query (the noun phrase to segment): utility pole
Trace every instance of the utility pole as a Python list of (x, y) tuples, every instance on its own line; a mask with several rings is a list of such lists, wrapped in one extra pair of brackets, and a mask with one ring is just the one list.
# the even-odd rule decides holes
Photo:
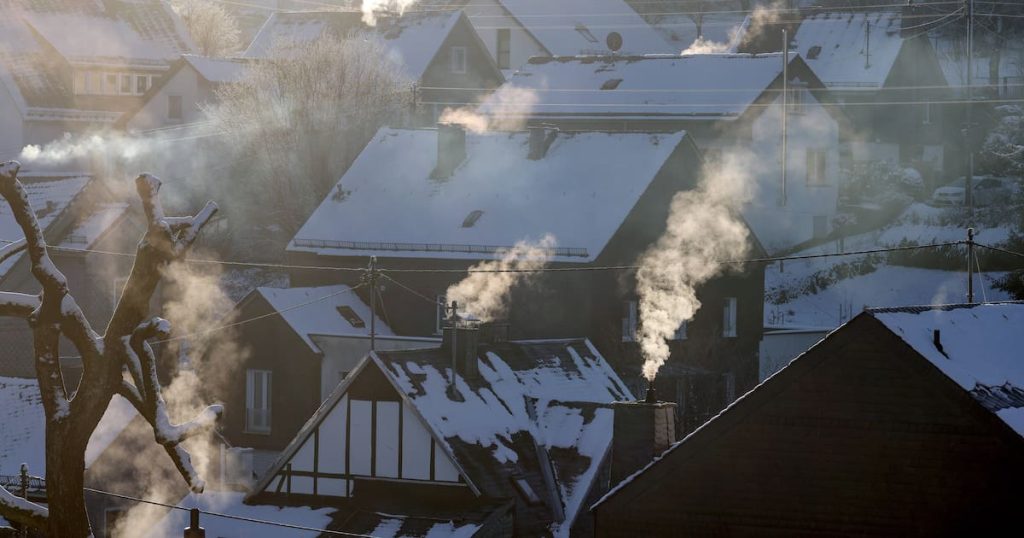
[(370, 350), (375, 352), (375, 329), (376, 311), (377, 289), (378, 273), (377, 264), (377, 260), (375, 256), (370, 257), (367, 276), (370, 286), (370, 305), (371, 309), (370, 324)]
[(199, 524), (200, 511), (196, 508), (192, 508), (190, 511), (190, 524), (188, 528), (184, 529), (184, 538), (205, 538), (205, 531)]
[[(26, 463), (22, 463), (20, 467), (20, 496), (27, 501), (28, 499), (28, 490), (29, 482), (28, 467)], [(28, 525), (19, 525), (19, 538), (28, 538)]]
[(974, 304), (973, 269), (974, 265), (974, 248), (975, 244), (974, 239), (974, 228), (968, 228), (967, 233), (968, 238), (966, 243), (967, 245), (967, 254), (968, 275), (967, 298), (968, 304)]
[(788, 127), (788, 59), (789, 49), (788, 32), (784, 27), (782, 30), (783, 48), (783, 54), (782, 59), (783, 63), (782, 106), (782, 132), (781, 155), (781, 206), (787, 206), (787, 193)]
[(964, 130), (965, 142), (968, 156), (967, 161), (967, 175), (965, 181), (965, 204), (968, 209), (969, 216), (973, 217), (974, 208), (973, 187), (974, 163), (974, 139), (972, 119), (974, 106), (973, 97), (973, 29), (974, 0), (965, 0), (966, 4), (967, 36), (967, 100), (966, 125)]

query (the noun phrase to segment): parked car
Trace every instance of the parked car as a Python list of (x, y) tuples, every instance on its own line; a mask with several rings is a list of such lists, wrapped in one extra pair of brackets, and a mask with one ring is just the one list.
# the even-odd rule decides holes
[[(1008, 180), (990, 176), (978, 176), (973, 178), (972, 185), (972, 193), (974, 200), (974, 205), (979, 206), (989, 205), (1002, 201), (1008, 200), (1015, 190)], [(961, 178), (954, 182), (939, 188), (934, 191), (931, 198), (933, 205), (964, 205), (966, 201), (966, 183), (965, 178)]]

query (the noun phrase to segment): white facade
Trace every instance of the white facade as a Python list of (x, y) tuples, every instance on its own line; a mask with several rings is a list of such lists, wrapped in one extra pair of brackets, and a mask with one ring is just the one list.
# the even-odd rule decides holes
[(186, 124), (205, 120), (205, 115), (202, 111), (202, 105), (212, 103), (215, 97), (209, 83), (202, 79), (196, 71), (188, 65), (174, 72), (161, 86), (128, 121), (126, 126), (130, 130), (142, 131), (171, 125)]
[[(478, 34), (492, 56), (506, 75), (510, 72), (526, 62), (530, 57), (549, 54), (547, 50), (502, 6), (498, 0), (470, 0), (463, 9)], [(504, 66), (502, 60), (497, 57), (498, 37), (500, 29), (507, 29), (509, 37), (509, 61)]]
[(824, 338), (833, 329), (827, 328), (810, 328), (806, 329), (766, 330), (759, 347), (759, 382), (763, 381), (787, 365), (794, 359)]
[[(315, 334), (310, 337), (323, 354), (321, 365), (321, 400), (326, 400), (332, 391), (336, 388), (370, 351), (370, 340), (368, 336), (361, 335), (345, 336), (324, 336)], [(375, 341), (376, 348), (380, 350), (394, 350), (436, 347), (440, 342), (435, 338), (418, 338), (412, 337), (378, 336)]]

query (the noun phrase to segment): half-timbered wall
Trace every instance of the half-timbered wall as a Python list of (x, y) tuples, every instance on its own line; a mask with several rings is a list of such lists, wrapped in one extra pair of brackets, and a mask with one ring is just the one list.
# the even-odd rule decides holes
[(348, 497), (353, 494), (353, 479), (379, 479), (458, 484), (463, 482), (458, 470), (448, 455), (433, 437), (417, 413), (388, 386), (391, 391), (369, 390), (378, 389), (383, 377), (375, 367), (371, 366), (361, 372), (346, 392), (305, 440), (264, 491), (270, 493)]

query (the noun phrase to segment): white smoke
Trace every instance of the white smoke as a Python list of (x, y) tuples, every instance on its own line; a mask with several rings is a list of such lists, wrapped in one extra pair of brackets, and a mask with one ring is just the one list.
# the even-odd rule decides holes
[[(777, 0), (767, 5), (759, 5), (745, 18), (741, 24), (735, 25), (728, 30), (728, 39), (722, 42), (713, 41), (701, 35), (686, 49), (681, 52), (682, 55), (698, 54), (737, 53), (742, 42), (756, 39), (766, 30), (768, 26), (778, 24), (782, 19), (781, 14), (786, 12), (789, 8), (784, 0)], [(715, 21), (708, 21), (703, 24), (715, 24)]]
[(533, 110), (538, 100), (537, 94), (534, 90), (512, 86), (503, 86), (487, 97), (483, 113), (476, 107), (445, 108), (439, 119), (439, 123), (448, 123), (457, 124), (474, 133), (482, 133), (495, 130), (504, 131), (514, 131), (523, 129), (526, 125), (526, 119)]
[(730, 31), (731, 37), (729, 41), (725, 42), (716, 42), (700, 36), (686, 49), (682, 51), (681, 55), (702, 54), (727, 53), (731, 53), (735, 52), (742, 34), (739, 26)]
[(41, 146), (37, 145), (24, 146), (18, 158), (24, 163), (37, 163), (46, 165), (61, 164), (71, 161), (99, 156), (111, 156), (127, 161), (135, 159), (150, 151), (152, 141), (114, 133), (99, 133), (80, 136), (74, 136), (67, 132), (62, 138)]
[(705, 173), (700, 185), (695, 190), (679, 192), (673, 198), (664, 234), (640, 258), (636, 277), (639, 300), (640, 327), (637, 336), (644, 359), (643, 375), (651, 382), (669, 356), (668, 341), (683, 322), (691, 320), (701, 305), (695, 289), (724, 270), (723, 260), (742, 258), (748, 250), (748, 229), (739, 215), (740, 207), (751, 199), (753, 180), (751, 173), (754, 158), (747, 152), (735, 151), (727, 153)]
[(481, 321), (490, 321), (501, 318), (506, 311), (510, 291), (513, 286), (530, 278), (545, 266), (552, 254), (557, 242), (554, 236), (548, 234), (536, 243), (521, 241), (511, 248), (500, 253), (502, 257), (497, 260), (482, 262), (473, 266), (470, 270), (504, 271), (502, 272), (472, 272), (463, 280), (447, 289), (446, 301), (458, 301), (460, 310)]
[(361, 10), (363, 14), (362, 21), (371, 26), (376, 26), (378, 13), (396, 13), (400, 15), (417, 0), (362, 0)]

